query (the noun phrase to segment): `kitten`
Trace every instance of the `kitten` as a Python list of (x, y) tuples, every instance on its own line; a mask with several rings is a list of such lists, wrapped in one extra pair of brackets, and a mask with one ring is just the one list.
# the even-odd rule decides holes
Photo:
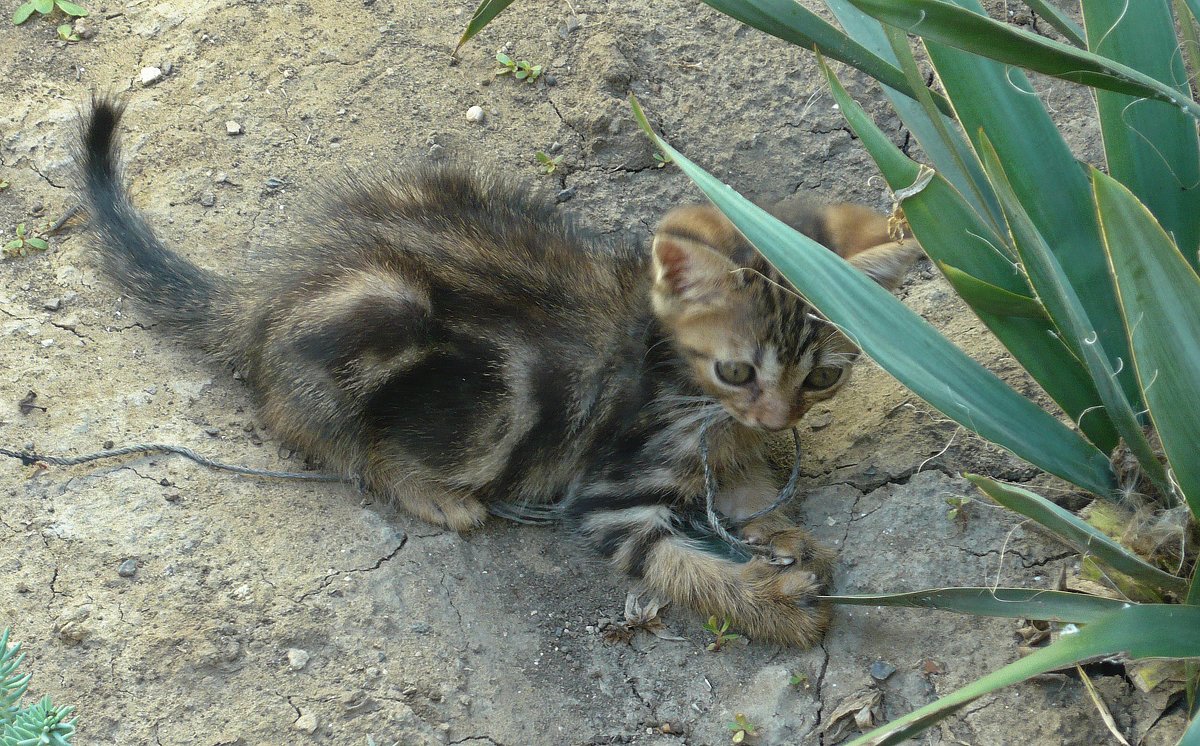
[[(454, 168), (426, 168), (374, 178), (344, 177), (252, 280), (204, 270), (166, 248), (135, 210), (121, 181), (116, 132), (123, 109), (100, 99), (83, 121), (78, 166), (84, 199), (109, 277), (167, 329), (243, 372), (264, 420), (278, 437), (322, 459), (426, 521), (461, 531), (482, 524), (489, 511), (516, 516), (547, 505), (598, 553), (653, 592), (708, 615), (728, 616), (749, 635), (807, 646), (820, 638), (829, 612), (813, 600), (830, 576), (831, 554), (782, 517), (771, 513), (740, 530), (765, 553), (747, 558), (698, 531), (705, 504), (697, 435), (707, 420), (711, 464), (719, 485), (716, 507), (734, 522), (770, 504), (778, 490), (765, 456), (768, 435), (794, 426), (813, 403), (842, 387), (857, 350), (784, 285), (782, 279), (713, 207), (682, 207), (667, 214), (648, 253), (631, 246), (600, 244), (492, 177)], [(919, 250), (914, 242), (891, 242), (885, 218), (855, 206), (816, 207), (792, 201), (779, 208), (781, 217), (840, 253), (886, 287), (896, 285)]]

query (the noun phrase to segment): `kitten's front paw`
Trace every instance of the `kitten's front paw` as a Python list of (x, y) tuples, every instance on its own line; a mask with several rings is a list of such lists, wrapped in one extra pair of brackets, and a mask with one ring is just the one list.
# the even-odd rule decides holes
[(832, 553), (813, 539), (806, 531), (778, 519), (754, 522), (742, 530), (743, 539), (768, 551), (754, 557), (742, 567), (742, 582), (748, 599), (735, 616), (748, 634), (770, 640), (808, 646), (820, 639), (829, 620), (829, 608), (817, 600), (832, 579)]

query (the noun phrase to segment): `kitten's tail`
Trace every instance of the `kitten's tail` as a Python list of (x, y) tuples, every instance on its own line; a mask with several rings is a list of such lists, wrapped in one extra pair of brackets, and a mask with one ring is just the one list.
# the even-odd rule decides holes
[(241, 355), (231, 325), (237, 292), (233, 282), (199, 267), (165, 247), (133, 206), (124, 185), (120, 165), (117, 129), (124, 106), (105, 98), (94, 98), (90, 112), (82, 117), (77, 160), (77, 170), (82, 200), (90, 218), (89, 227), (100, 240), (106, 274), (150, 315), (192, 344), (234, 362)]

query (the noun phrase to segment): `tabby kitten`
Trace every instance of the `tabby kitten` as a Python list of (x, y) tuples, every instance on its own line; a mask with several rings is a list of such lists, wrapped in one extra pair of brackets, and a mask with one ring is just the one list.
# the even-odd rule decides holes
[[(454, 168), (428, 168), (371, 178), (344, 177), (251, 281), (202, 269), (166, 248), (132, 206), (120, 174), (116, 132), (122, 107), (100, 99), (82, 124), (79, 169), (83, 195), (109, 276), (163, 326), (242, 371), (257, 400), (263, 419), (280, 438), (324, 459), (424, 520), (460, 531), (480, 525), (491, 509), (511, 515), (549, 505), (589, 546), (650, 590), (705, 614), (727, 615), (751, 635), (808, 646), (820, 637), (829, 613), (813, 599), (830, 577), (831, 554), (782, 517), (772, 513), (741, 528), (742, 536), (765, 550), (749, 559), (724, 551), (695, 528), (704, 503), (697, 434), (707, 420), (711, 464), (720, 486), (717, 507), (734, 522), (771, 503), (777, 489), (764, 453), (768, 434), (794, 426), (813, 402), (826, 398), (843, 384), (856, 350), (782, 283), (782, 279), (712, 207), (681, 207), (664, 218), (649, 254), (633, 246), (600, 244), (492, 177)], [(890, 240), (885, 219), (854, 205), (819, 208), (791, 202), (779, 214), (890, 288), (898, 282), (919, 248)]]

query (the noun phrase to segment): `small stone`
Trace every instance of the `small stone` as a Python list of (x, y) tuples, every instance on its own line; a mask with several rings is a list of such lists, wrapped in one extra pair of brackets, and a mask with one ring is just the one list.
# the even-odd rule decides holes
[(467, 110), (466, 117), (469, 122), (480, 124), (484, 123), (485, 115), (481, 106), (475, 105), (477, 106), (472, 106)]
[(137, 568), (136, 560), (130, 558), (121, 562), (117, 570), (118, 575), (122, 577), (128, 578), (132, 577), (136, 574)]
[(267, 178), (264, 183), (264, 185), (267, 189), (274, 190), (278, 189), (284, 186), (286, 183), (283, 179), (273, 176)]
[(163, 77), (163, 71), (157, 67), (144, 67), (139, 74), (139, 82), (146, 87), (151, 86), (160, 81)]
[(55, 345), (55, 339), (43, 339), (40, 344), (43, 348), (47, 348), (51, 347)]
[(294, 671), (302, 670), (306, 666), (310, 659), (310, 654), (306, 651), (302, 649), (291, 648), (286, 652), (289, 668)]
[(833, 417), (832, 412), (822, 412), (810, 416), (805, 420), (812, 430), (819, 430), (831, 424)]
[(293, 725), (294, 729), (310, 735), (314, 733), (319, 725), (318, 717), (313, 712), (302, 709), (300, 715)]
[(74, 24), (73, 31), (80, 39), (89, 39), (95, 36), (96, 30), (94, 26), (85, 19), (76, 19)]
[(30, 216), (39, 217), (43, 215), (45, 211), (44, 203), (40, 200), (36, 200), (32, 205), (30, 209)]
[(446, 155), (446, 150), (442, 145), (434, 143), (436, 144), (431, 145), (428, 154), (431, 159), (438, 160), (444, 158)]
[(204, 192), (199, 199), (199, 203), (204, 207), (213, 207), (215, 204), (215, 195), (210, 192)]
[(563, 203), (570, 200), (575, 196), (577, 191), (576, 187), (573, 186), (559, 191), (556, 195), (556, 202)]
[(170, 75), (173, 69), (173, 63), (168, 61), (161, 63), (161, 69), (164, 76)]
[(233, 120), (229, 120), (225, 122), (226, 133), (231, 136), (236, 136), (244, 133), (244, 127), (238, 122)]
[(49, 311), (58, 311), (62, 305), (62, 300), (59, 298), (52, 298), (45, 301), (43, 305), (44, 308)]
[(214, 183), (220, 184), (224, 184), (229, 183), (229, 178), (227, 173), (222, 171), (215, 174), (213, 178)]
[(549, 147), (549, 153), (557, 153), (561, 151), (563, 146), (560, 142), (554, 141)]
[(883, 681), (890, 677), (897, 670), (895, 665), (883, 660), (878, 660), (871, 664), (869, 670), (870, 676), (878, 681)]
[(541, 77), (547, 86), (551, 86), (552, 87), (557, 85), (558, 81), (557, 77), (553, 74), (548, 73)]

